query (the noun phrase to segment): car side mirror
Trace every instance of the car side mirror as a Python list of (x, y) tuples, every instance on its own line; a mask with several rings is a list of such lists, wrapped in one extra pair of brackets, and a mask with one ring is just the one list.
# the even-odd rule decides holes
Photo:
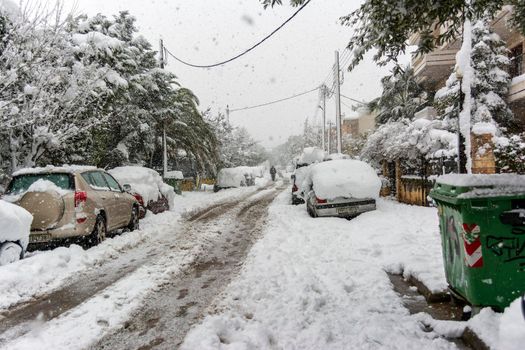
[(129, 184), (125, 184), (124, 183), (123, 188), (125, 192), (130, 192), (131, 190), (131, 185)]

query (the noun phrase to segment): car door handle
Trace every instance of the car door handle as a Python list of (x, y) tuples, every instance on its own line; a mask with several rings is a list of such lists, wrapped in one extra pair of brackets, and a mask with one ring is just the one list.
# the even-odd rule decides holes
[(101, 197), (104, 201), (106, 198), (105, 196), (101, 196)]

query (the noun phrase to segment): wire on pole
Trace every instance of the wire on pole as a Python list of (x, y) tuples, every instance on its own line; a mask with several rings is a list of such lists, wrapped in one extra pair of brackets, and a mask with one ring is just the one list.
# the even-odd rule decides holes
[(173, 58), (179, 62), (188, 66), (196, 68), (211, 68), (215, 67), (220, 66), (233, 61), (245, 55), (259, 46), (285, 26), (289, 22), (303, 10), (312, 0), (307, 0), (296, 12), (278, 27), (265, 37), (261, 40), (249, 48), (237, 55), (229, 59), (217, 63), (205, 65), (194, 64), (186, 61), (177, 57), (171, 52), (166, 48), (166, 52)]
[(278, 103), (292, 99), (302, 96), (317, 90), (320, 88), (318, 87), (314, 87), (316, 88), (297, 94), (284, 98), (272, 101), (257, 105), (240, 108), (234, 109), (230, 109), (230, 113), (240, 111), (252, 109), (266, 106)]

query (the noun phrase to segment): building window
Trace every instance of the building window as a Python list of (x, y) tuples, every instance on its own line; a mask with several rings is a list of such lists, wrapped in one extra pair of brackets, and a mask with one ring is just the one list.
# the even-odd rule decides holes
[(518, 76), (523, 74), (523, 45), (521, 44), (511, 49), (509, 54), (510, 62), (509, 73), (511, 78)]

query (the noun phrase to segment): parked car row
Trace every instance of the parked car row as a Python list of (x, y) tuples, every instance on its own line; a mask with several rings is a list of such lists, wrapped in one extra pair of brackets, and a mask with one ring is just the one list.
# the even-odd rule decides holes
[(139, 219), (145, 215), (146, 209), (156, 213), (169, 209), (174, 196), (173, 188), (163, 183), (159, 174), (153, 170), (140, 167), (127, 167), (114, 169), (109, 172), (91, 166), (69, 166), (57, 167), (49, 166), (42, 168), (29, 168), (13, 173), (12, 178), (0, 202), (2, 223), (7, 223), (7, 228), (0, 228), (0, 265), (22, 258), (28, 245), (38, 245), (70, 239), (80, 240), (88, 246), (92, 246), (104, 241), (108, 232), (124, 229), (131, 231), (139, 229)]
[(306, 210), (311, 217), (327, 217), (331, 216), (348, 218), (352, 218), (362, 213), (376, 209), (376, 199), (379, 195), (381, 187), (381, 181), (372, 167), (366, 163), (358, 160), (352, 160), (343, 155), (326, 156), (322, 150), (314, 149), (305, 149), (302, 155), (297, 159), (296, 168), (292, 176), (292, 183), (291, 200), (294, 205), (305, 203)]

